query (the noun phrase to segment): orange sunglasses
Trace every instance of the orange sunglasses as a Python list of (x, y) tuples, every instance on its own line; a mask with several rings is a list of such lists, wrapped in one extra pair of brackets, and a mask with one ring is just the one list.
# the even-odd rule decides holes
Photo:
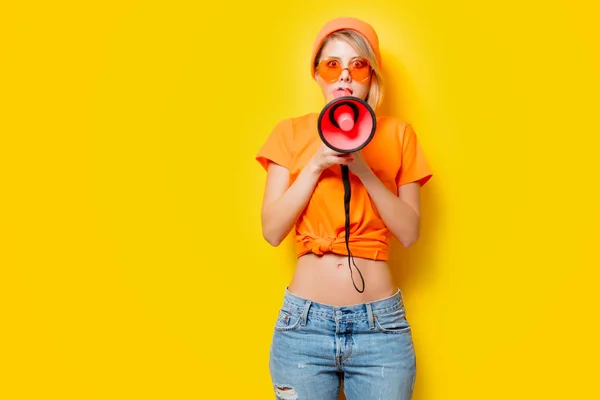
[(368, 80), (371, 74), (371, 67), (368, 61), (363, 58), (356, 58), (352, 60), (347, 68), (342, 68), (341, 62), (337, 59), (333, 58), (325, 58), (317, 65), (317, 70), (322, 79), (329, 83), (335, 82), (340, 76), (343, 70), (347, 69), (353, 80), (360, 83)]

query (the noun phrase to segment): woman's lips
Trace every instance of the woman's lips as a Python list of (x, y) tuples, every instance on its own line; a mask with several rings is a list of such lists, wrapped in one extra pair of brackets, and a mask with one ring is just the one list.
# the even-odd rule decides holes
[(353, 93), (353, 91), (349, 88), (336, 88), (338, 89), (334, 90), (334, 94), (341, 96), (350, 95), (354, 94)]

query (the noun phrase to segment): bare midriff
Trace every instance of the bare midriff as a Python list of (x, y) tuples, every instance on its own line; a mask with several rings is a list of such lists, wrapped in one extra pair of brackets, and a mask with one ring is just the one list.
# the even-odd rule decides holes
[[(288, 288), (291, 293), (316, 302), (337, 306), (351, 305), (378, 300), (392, 296), (398, 289), (393, 282), (388, 263), (382, 260), (371, 260), (355, 257), (352, 266), (352, 276), (348, 263), (348, 256), (332, 254), (318, 255), (309, 253), (298, 258), (294, 274)], [(359, 290), (365, 289), (362, 293), (356, 290), (355, 285)], [(361, 277), (360, 272), (364, 280), (364, 286)], [(359, 273), (354, 264), (360, 269)]]

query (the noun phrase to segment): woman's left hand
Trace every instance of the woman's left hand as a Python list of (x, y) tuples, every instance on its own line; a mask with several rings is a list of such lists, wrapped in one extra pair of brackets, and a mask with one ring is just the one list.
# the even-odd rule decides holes
[(347, 164), (350, 171), (361, 179), (372, 171), (363, 156), (361, 150), (358, 151), (351, 154), (350, 160), (348, 160)]

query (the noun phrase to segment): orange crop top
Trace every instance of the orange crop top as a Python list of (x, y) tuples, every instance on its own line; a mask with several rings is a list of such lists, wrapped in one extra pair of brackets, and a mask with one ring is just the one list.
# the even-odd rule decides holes
[[(348, 255), (345, 242), (345, 227), (344, 190), (340, 165), (334, 165), (323, 172), (307, 205), (300, 215), (295, 226), (295, 239), (297, 258), (311, 251), (318, 255), (329, 253)], [(362, 151), (365, 161), (389, 190), (396, 194), (399, 186), (416, 181), (422, 186), (430, 179), (432, 175), (412, 125), (404, 123), (393, 117), (378, 116), (375, 135), (371, 141)], [(303, 116), (281, 120), (275, 127), (257, 153), (256, 159), (266, 171), (270, 161), (287, 168), (290, 174), (291, 185), (322, 143), (317, 129), (318, 114), (312, 113)], [(391, 234), (380, 216), (361, 181), (350, 172), (351, 191), (350, 210), (350, 231), (349, 246), (353, 256), (375, 260), (388, 260)]]

